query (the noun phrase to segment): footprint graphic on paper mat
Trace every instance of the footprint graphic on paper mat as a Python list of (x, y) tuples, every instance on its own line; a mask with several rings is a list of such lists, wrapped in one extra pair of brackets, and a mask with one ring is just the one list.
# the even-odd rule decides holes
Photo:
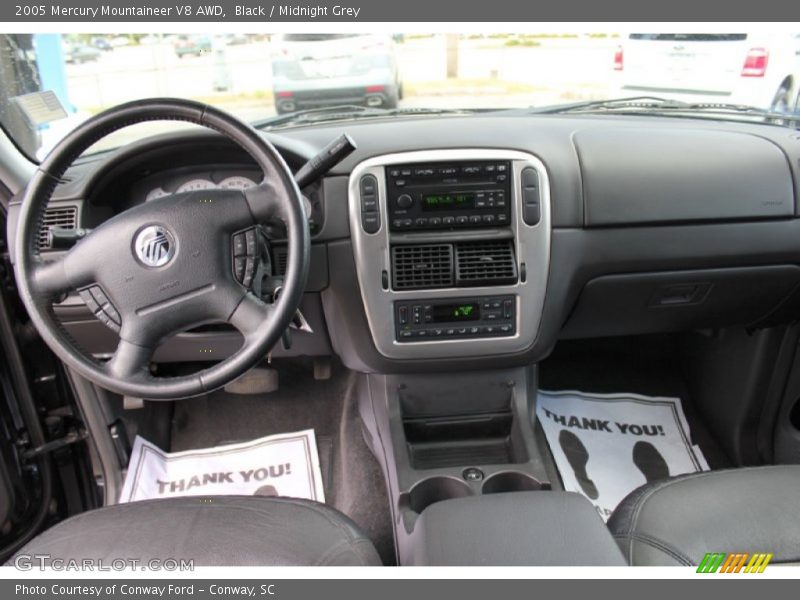
[(638, 441), (633, 448), (633, 462), (642, 473), (648, 483), (668, 478), (670, 475), (668, 466), (664, 458), (661, 454), (651, 443), (644, 441)]
[(279, 495), (276, 488), (273, 486), (268, 484), (260, 487), (254, 492), (253, 496), (266, 496), (273, 497)]
[(589, 454), (582, 442), (575, 434), (565, 429), (560, 431), (559, 436), (559, 443), (567, 459), (575, 474), (576, 478), (584, 493), (591, 499), (597, 499), (599, 495), (596, 487), (593, 481), (587, 476), (586, 466), (589, 458)]

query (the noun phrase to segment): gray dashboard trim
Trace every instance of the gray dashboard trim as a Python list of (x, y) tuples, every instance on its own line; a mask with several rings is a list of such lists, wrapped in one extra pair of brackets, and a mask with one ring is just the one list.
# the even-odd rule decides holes
[[(452, 358), (520, 352), (530, 347), (538, 335), (549, 273), (551, 224), (550, 185), (547, 170), (543, 162), (532, 154), (511, 150), (469, 148), (405, 152), (373, 157), (357, 165), (350, 175), (348, 197), (351, 235), (360, 290), (372, 339), (379, 353), (390, 359)], [(388, 232), (388, 215), (385, 167), (393, 164), (446, 161), (473, 161), (478, 160), (512, 160), (511, 230), (515, 234), (517, 260), (526, 264), (527, 279), (512, 285), (464, 288), (445, 288), (430, 290), (398, 291), (381, 288), (381, 272), (391, 273), (390, 244), (396, 237)], [(400, 343), (395, 340), (393, 308), (395, 301), (413, 299), (426, 300), (440, 298), (513, 294), (517, 296), (517, 314), (516, 333), (512, 336), (497, 338), (425, 341)], [(521, 220), (518, 183), (521, 170), (531, 166), (539, 172), (541, 199), (541, 218), (538, 224), (530, 227)], [(360, 197), (358, 189), (360, 178), (368, 173), (377, 177), (381, 225), (375, 234), (365, 233), (360, 222)], [(404, 234), (401, 239), (406, 243), (417, 235), (420, 242), (430, 241), (430, 234)]]

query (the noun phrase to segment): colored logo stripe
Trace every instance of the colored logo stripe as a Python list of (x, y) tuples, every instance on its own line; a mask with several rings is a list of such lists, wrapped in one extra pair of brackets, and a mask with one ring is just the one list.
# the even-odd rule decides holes
[(746, 553), (706, 553), (698, 567), (696, 572), (701, 573), (763, 573), (766, 567), (772, 559), (773, 554), (759, 553), (750, 554)]
[(750, 561), (744, 571), (746, 573), (763, 573), (773, 556), (772, 552), (768, 554), (758, 553), (753, 555)]

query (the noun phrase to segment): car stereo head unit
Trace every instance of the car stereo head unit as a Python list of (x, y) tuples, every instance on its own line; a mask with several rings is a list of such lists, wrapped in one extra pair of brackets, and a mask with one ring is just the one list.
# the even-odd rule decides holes
[(471, 161), (469, 162), (409, 164), (393, 165), (386, 168), (390, 231), (401, 231), (507, 226), (510, 222), (511, 170), (509, 161)]

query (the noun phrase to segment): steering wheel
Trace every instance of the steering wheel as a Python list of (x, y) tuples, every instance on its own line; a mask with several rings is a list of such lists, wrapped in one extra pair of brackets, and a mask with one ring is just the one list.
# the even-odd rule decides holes
[[(306, 283), (310, 252), (309, 233), (303, 200), (289, 168), (273, 146), (254, 129), (225, 112), (200, 103), (179, 99), (149, 99), (123, 104), (92, 117), (63, 139), (42, 163), (27, 186), (20, 210), (15, 247), (15, 276), (22, 300), (43, 340), (65, 364), (99, 386), (121, 394), (153, 400), (171, 400), (199, 395), (224, 386), (257, 364), (277, 342), (295, 315)], [(247, 151), (265, 174), (262, 183), (246, 190), (206, 190), (169, 195), (128, 209), (95, 228), (60, 258), (47, 261), (39, 254), (37, 240), (45, 209), (57, 184), (73, 161), (98, 140), (128, 125), (157, 120), (186, 121), (218, 131)], [(159, 343), (171, 334), (204, 324), (228, 322), (244, 336), (244, 344), (235, 354), (195, 374), (157, 378), (148, 368)], [(252, 293), (242, 272), (248, 265), (257, 224), (280, 219), (287, 229), (288, 257), (281, 292), (269, 305)], [(80, 350), (55, 317), (52, 304), (69, 291), (78, 291), (98, 318), (119, 333), (119, 343), (111, 358), (103, 363)]]

